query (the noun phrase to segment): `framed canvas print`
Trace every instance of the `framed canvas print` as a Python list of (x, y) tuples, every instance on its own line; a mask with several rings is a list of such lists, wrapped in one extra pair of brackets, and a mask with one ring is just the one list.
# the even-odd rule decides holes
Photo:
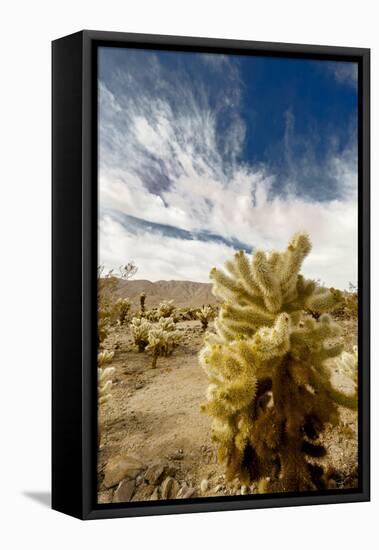
[(369, 51), (365, 49), (85, 31), (53, 41), (53, 508), (82, 519), (364, 501), (369, 498)]

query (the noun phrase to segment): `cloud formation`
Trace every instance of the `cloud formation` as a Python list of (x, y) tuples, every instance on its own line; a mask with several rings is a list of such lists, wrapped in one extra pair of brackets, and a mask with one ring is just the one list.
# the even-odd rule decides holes
[[(341, 288), (357, 280), (357, 173), (354, 140), (344, 151), (332, 146), (321, 170), (312, 154), (311, 146), (301, 158), (293, 155), (295, 118), (291, 110), (284, 112), (286, 122), (282, 145), (288, 168), (281, 178), (272, 171), (269, 163), (252, 164), (242, 154), (247, 129), (241, 111), (243, 85), (238, 68), (238, 60), (225, 56), (192, 54), (191, 63), (166, 67), (153, 52), (139, 60), (138, 53), (128, 55), (128, 63), (119, 65), (109, 76), (100, 77), (99, 90), (99, 260), (110, 269), (133, 259), (139, 267), (138, 277), (151, 280), (172, 279), (207, 281), (210, 268), (214, 265), (219, 266), (240, 247), (271, 249), (284, 247), (293, 233), (300, 230), (309, 231), (313, 244), (313, 252), (304, 265), (304, 274)], [(322, 192), (322, 170), (337, 183), (338, 194), (326, 201)], [(301, 191), (304, 178), (321, 188), (319, 200)]]

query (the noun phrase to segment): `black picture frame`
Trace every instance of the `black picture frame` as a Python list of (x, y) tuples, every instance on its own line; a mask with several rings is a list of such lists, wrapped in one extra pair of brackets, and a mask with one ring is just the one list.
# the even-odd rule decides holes
[[(259, 42), (248, 41), (106, 32), (85, 30), (52, 42), (52, 180), (53, 186), (52, 209), (53, 213), (52, 318), (52, 508), (81, 519), (113, 518), (117, 517), (245, 509), (368, 501), (370, 497), (370, 207), (370, 49)], [(96, 454), (97, 442), (96, 355), (97, 307), (96, 303), (97, 241), (97, 48), (102, 45), (151, 49), (229, 53), (353, 61), (358, 62), (359, 80), (358, 170), (359, 178), (358, 208), (359, 246), (358, 263), (359, 327), (359, 485), (357, 489), (290, 494), (235, 496), (102, 505), (96, 503)]]

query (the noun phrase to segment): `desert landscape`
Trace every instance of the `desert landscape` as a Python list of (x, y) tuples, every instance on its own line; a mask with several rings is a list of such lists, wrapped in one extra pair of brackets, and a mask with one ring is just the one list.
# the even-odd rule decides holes
[[(98, 503), (102, 503), (214, 497), (260, 493), (258, 481), (248, 482), (237, 475), (232, 479), (226, 474), (224, 465), (217, 459), (217, 446), (212, 440), (212, 419), (200, 409), (205, 402), (208, 384), (207, 375), (199, 361), (199, 353), (203, 346), (206, 333), (212, 333), (221, 303), (212, 293), (212, 284), (181, 281), (163, 281), (129, 280), (111, 273), (99, 277), (99, 316), (100, 330), (103, 325), (101, 312), (106, 303), (106, 331), (99, 345), (100, 370), (111, 369), (110, 383), (99, 403)], [(349, 488), (357, 485), (357, 411), (338, 406), (339, 418), (337, 425), (327, 425), (318, 438), (318, 442), (326, 448), (325, 456), (311, 459), (314, 464), (322, 464), (328, 474), (328, 488)], [(154, 349), (140, 344), (138, 331), (135, 327), (136, 320), (147, 320), (151, 330), (158, 326), (162, 317), (170, 322), (177, 339), (169, 353), (159, 353), (154, 367)], [(352, 290), (343, 294), (341, 305), (333, 312), (333, 320), (340, 326), (343, 349), (351, 355), (357, 343), (356, 293)], [(353, 382), (335, 360), (327, 359), (333, 386), (341, 391), (352, 392)], [(204, 313), (207, 320), (204, 327)]]
[(351, 489), (358, 485), (358, 274), (358, 177), (357, 132), (358, 110), (357, 63), (344, 62), (343, 79), (338, 64), (322, 63), (316, 60), (252, 55), (220, 55), (216, 53), (117, 49), (100, 47), (98, 71), (99, 139), (98, 176), (98, 503), (141, 502), (279, 494), (298, 494)]

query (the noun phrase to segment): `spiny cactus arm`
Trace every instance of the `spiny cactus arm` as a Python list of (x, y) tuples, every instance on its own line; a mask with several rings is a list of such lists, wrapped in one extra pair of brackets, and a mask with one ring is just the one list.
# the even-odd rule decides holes
[(288, 301), (289, 297), (293, 292), (297, 285), (299, 271), (304, 260), (311, 250), (311, 243), (308, 235), (299, 233), (292, 238), (283, 256), (282, 268), (280, 272), (280, 283), (284, 298), (284, 301)]
[(240, 303), (248, 303), (251, 301), (252, 297), (250, 293), (246, 291), (240, 283), (238, 279), (228, 276), (224, 271), (213, 268), (210, 273), (210, 278), (213, 282), (212, 292), (215, 296), (224, 300), (232, 299)]
[(319, 390), (321, 386), (328, 396), (337, 404), (343, 407), (351, 409), (356, 411), (358, 404), (358, 394), (356, 386), (352, 392), (344, 392), (335, 388), (332, 384), (330, 378), (330, 372), (327, 367), (323, 366), (319, 366), (314, 373), (314, 377), (312, 381), (313, 385)]
[(357, 346), (354, 346), (353, 353), (349, 353), (344, 351), (340, 355), (335, 362), (336, 366), (341, 373), (347, 376), (357, 385), (358, 379), (358, 357)]
[(290, 350), (290, 319), (288, 314), (282, 312), (278, 317), (273, 327), (271, 328), (263, 327), (257, 331), (252, 340), (252, 345), (257, 358), (260, 362), (269, 360), (277, 356), (283, 356)]
[(282, 295), (277, 274), (271, 270), (264, 252), (259, 250), (254, 253), (252, 261), (252, 273), (255, 281), (259, 287), (262, 296), (266, 307), (270, 312), (275, 313), (279, 311), (282, 305)]
[(344, 393), (334, 388), (330, 385), (327, 391), (330, 397), (339, 405), (343, 407), (348, 408), (352, 410), (356, 410), (358, 405), (358, 395), (356, 391), (349, 393)]
[(232, 270), (239, 275), (239, 279), (247, 293), (253, 298), (259, 297), (261, 293), (260, 288), (256, 281), (254, 280), (252, 268), (251, 264), (247, 258), (245, 252), (241, 250), (235, 254), (234, 259), (235, 270)]
[(103, 368), (112, 361), (112, 360), (114, 356), (114, 352), (106, 350), (104, 350), (98, 353), (98, 366), (99, 368)]
[(326, 360), (339, 356), (342, 352), (345, 346), (341, 343), (337, 343), (329, 346), (322, 346), (320, 350), (311, 355), (310, 359), (312, 363), (316, 365), (321, 364)]
[[(221, 343), (225, 341), (225, 342), (232, 341), (235, 339), (236, 332), (230, 328), (226, 326), (226, 325), (219, 317), (217, 320), (216, 318), (214, 325), (216, 332), (216, 333), (221, 341)], [(250, 332), (251, 327), (248, 327), (248, 328)]]
[(330, 317), (328, 315), (324, 314), (317, 323), (314, 319), (309, 318), (304, 321), (302, 327), (292, 330), (290, 338), (291, 340), (291, 346), (308, 346), (311, 350), (314, 345), (319, 345), (321, 349), (322, 342), (336, 338), (341, 334), (341, 329), (336, 323), (332, 322)]
[(249, 325), (254, 327), (267, 326), (272, 326), (275, 319), (274, 315), (254, 305), (245, 306), (235, 305), (230, 302), (226, 302), (221, 308), (222, 319), (226, 321), (230, 320), (247, 323)]
[(316, 284), (313, 280), (309, 279), (305, 279), (302, 274), (298, 274), (297, 279), (296, 287), (298, 298), (298, 299), (303, 301), (307, 298), (313, 294), (316, 288)]
[(208, 349), (208, 353), (203, 353), (200, 358), (205, 368), (211, 377), (214, 371), (218, 376), (213, 375), (211, 384), (207, 393), (207, 397), (208, 401), (204, 408), (211, 416), (228, 416), (234, 414), (254, 401), (257, 389), (257, 379), (254, 373), (255, 365), (247, 362), (249, 356), (241, 346), (213, 345)]
[(326, 289), (321, 292), (316, 292), (306, 299), (304, 304), (306, 308), (312, 311), (319, 313), (326, 313), (332, 311), (341, 304), (342, 299), (342, 295), (341, 291), (333, 289)]

